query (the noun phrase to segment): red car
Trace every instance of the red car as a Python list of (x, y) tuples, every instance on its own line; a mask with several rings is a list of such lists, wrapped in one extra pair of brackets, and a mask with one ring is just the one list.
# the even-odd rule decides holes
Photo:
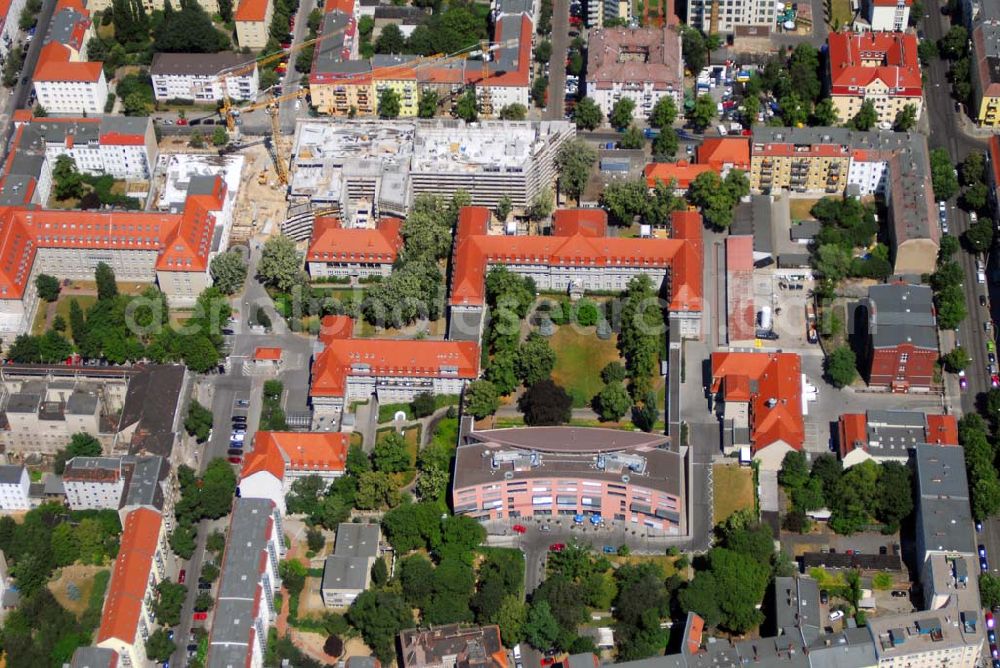
[(207, 620), (207, 612), (195, 612), (192, 618), (196, 621), (203, 621)]
[(179, 118), (176, 123), (180, 126), (184, 126), (188, 125), (188, 120), (184, 118)]
[(183, 569), (179, 572), (178, 577), (178, 584), (184, 584), (186, 579), (186, 569)]
[(554, 657), (545, 657), (541, 659), (540, 664), (543, 666), (548, 666), (552, 665), (555, 661)]
[(1000, 375), (992, 374), (991, 377), (991, 384), (992, 388), (1000, 388)]
[(516, 533), (520, 534), (524, 534), (527, 530), (525, 526), (518, 524), (512, 527), (513, 531)]
[(560, 552), (565, 549), (565, 544), (561, 543), (550, 544), (549, 550), (555, 552)]
[(987, 629), (993, 629), (995, 626), (995, 622), (993, 614), (990, 612), (986, 612), (985, 615), (986, 625)]
[(232, 457), (228, 457), (229, 464), (230, 463), (235, 464), (239, 464), (242, 462), (242, 458), (237, 456), (230, 456)]

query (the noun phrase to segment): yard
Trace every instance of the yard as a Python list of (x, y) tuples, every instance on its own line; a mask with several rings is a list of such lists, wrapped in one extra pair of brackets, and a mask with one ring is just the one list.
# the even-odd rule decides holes
[[(396, 477), (397, 483), (401, 488), (410, 484), (415, 477), (415, 473), (416, 459), (420, 444), (422, 429), (421, 425), (417, 424), (403, 429), (402, 433), (410, 458), (411, 470), (393, 474)], [(379, 429), (376, 433), (376, 443), (380, 442), (389, 434), (396, 430), (391, 427)]]
[[(628, 564), (635, 565), (643, 563), (653, 563), (660, 567), (665, 577), (669, 577), (677, 572), (675, 565), (678, 557), (666, 555), (630, 555), (626, 556), (618, 556), (608, 555), (610, 561), (617, 566)], [(612, 546), (617, 548), (617, 545)]]
[(753, 476), (751, 468), (728, 464), (714, 464), (713, 469), (713, 524), (717, 524), (723, 521), (736, 511), (745, 508), (752, 508), (754, 504)]
[[(812, 207), (820, 200), (817, 198), (807, 198), (803, 199), (797, 198), (789, 198), (789, 205), (790, 217), (792, 221), (813, 220), (815, 219), (811, 212)], [(849, 0), (845, 0), (848, 2), (849, 9)]]
[(827, 0), (830, 14), (829, 19), (829, 25), (835, 29), (843, 27), (851, 22), (853, 18), (853, 12), (851, 6), (851, 0)]
[[(410, 420), (414, 419), (412, 408), (410, 403), (388, 403), (379, 405), (378, 420), (379, 424), (393, 421), (396, 411), (403, 411), (406, 415), (406, 419)], [(458, 406), (460, 399), (459, 395), (434, 395), (435, 410), (448, 406)]]
[[(110, 571), (105, 567), (76, 564), (62, 568), (59, 578), (49, 582), (48, 587), (60, 604), (79, 618), (90, 607), (100, 611), (110, 577)], [(71, 592), (71, 585), (76, 590)]]
[[(69, 313), (72, 300), (76, 299), (81, 308), (85, 313), (98, 299), (93, 295), (81, 295), (61, 294), (55, 306), (55, 315), (61, 315), (67, 325), (65, 335), (71, 339), (72, 335)], [(46, 329), (48, 305), (45, 301), (39, 301), (36, 311), (35, 319), (32, 328), (32, 334), (37, 335), (43, 334)]]
[(586, 407), (603, 386), (600, 373), (604, 366), (613, 361), (621, 361), (616, 345), (616, 334), (607, 340), (597, 338), (594, 327), (560, 326), (549, 340), (550, 345), (556, 354), (556, 362), (551, 376), (555, 382), (566, 389), (572, 398), (574, 407)]

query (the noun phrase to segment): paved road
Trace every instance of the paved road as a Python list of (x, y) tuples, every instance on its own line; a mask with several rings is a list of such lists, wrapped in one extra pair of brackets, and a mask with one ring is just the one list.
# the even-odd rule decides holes
[[(304, 115), (307, 110), (305, 103), (300, 104), (299, 110), (295, 109), (295, 100), (288, 100), (280, 105), (280, 120), (282, 131), (290, 136), (295, 130), (296, 117)], [(308, 17), (314, 5), (313, 0), (301, 0), (295, 24), (293, 44), (301, 43), (308, 36)], [(282, 83), (283, 94), (293, 93), (301, 89), (300, 82), (302, 75), (294, 69), (295, 56), (290, 58), (289, 66)]]
[(550, 61), (549, 83), (547, 104), (542, 116), (546, 120), (563, 120), (565, 113), (565, 97), (566, 75), (565, 63), (568, 51), (569, 39), (569, 0), (553, 0), (552, 30), (550, 39), (552, 46), (552, 55)]
[[(15, 109), (26, 107), (33, 88), (30, 78), (34, 71), (43, 42), (42, 36), (47, 34), (57, 0), (43, 0), (42, 8), (38, 16), (36, 31), (36, 36), (28, 46), (25, 61), (21, 71), (21, 78), (13, 89), (7, 94), (3, 107), (0, 111), (0, 127), (2, 131), (0, 135), (4, 138), (2, 161), (6, 161), (13, 129), (12, 116)], [(23, 38), (23, 33), (19, 33), (19, 39)], [(19, 17), (10, 17), (12, 21)]]
[[(182, 608), (180, 624), (176, 627), (174, 639), (177, 649), (169, 662), (173, 666), (182, 666), (187, 665), (187, 645), (193, 642), (191, 635), (193, 625), (194, 603), (197, 596), (201, 591), (198, 587), (198, 580), (206, 554), (205, 547), (208, 535), (224, 524), (220, 521), (203, 520), (198, 526), (197, 544), (195, 552), (186, 567), (186, 584), (188, 588), (186, 599)], [(205, 628), (211, 628), (206, 623)]]

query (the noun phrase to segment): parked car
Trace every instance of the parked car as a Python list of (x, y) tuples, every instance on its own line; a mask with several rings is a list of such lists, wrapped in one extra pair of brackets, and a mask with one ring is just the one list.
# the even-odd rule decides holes
[(615, 547), (609, 545), (605, 545), (602, 549), (605, 554), (616, 554), (617, 552), (616, 548), (613, 548)]
[(521, 659), (522, 655), (522, 652), (519, 644), (518, 644), (514, 646), (513, 651), (513, 657), (517, 660)]
[(516, 533), (520, 534), (524, 534), (527, 530), (528, 529), (524, 526), (519, 524), (517, 524), (512, 527), (512, 530)]
[(232, 456), (228, 457), (228, 462), (232, 464), (241, 464), (242, 462), (242, 457), (236, 456)]
[(549, 550), (555, 552), (560, 552), (566, 548), (565, 543), (555, 543), (549, 546)]
[(195, 612), (192, 618), (196, 621), (203, 621), (207, 620), (207, 612)]
[(235, 448), (231, 448), (227, 450), (227, 455), (234, 456), (242, 456), (243, 452), (241, 449)]
[(992, 612), (987, 611), (985, 614), (985, 618), (986, 624), (987, 629), (995, 629), (995, 620)]
[(825, 590), (820, 590), (820, 603), (825, 605), (826, 604), (827, 604), (829, 600), (829, 596), (828, 591), (824, 589)]
[(207, 582), (203, 581), (199, 581), (198, 585), (198, 589), (201, 590), (210, 590), (212, 587), (212, 583)]
[(984, 306), (984, 308), (987, 304), (986, 296), (981, 294), (979, 296), (979, 300), (980, 306)]
[(980, 561), (980, 565), (982, 573), (983, 572), (988, 572), (989, 568), (988, 560), (984, 557), (981, 557), (979, 561)]
[(186, 569), (182, 569), (179, 571), (178, 578), (178, 584), (184, 584), (184, 583), (186, 579)]
[(986, 548), (983, 544), (979, 544), (981, 545), (978, 545), (978, 552), (980, 557), (982, 558), (986, 558), (987, 554)]
[(843, 611), (839, 610), (835, 610), (830, 613), (829, 617), (830, 621), (835, 621), (841, 619), (844, 615)]
[(551, 531), (551, 527), (547, 525), (542, 525), (538, 528), (543, 532), (549, 532)]
[(908, 596), (908, 592), (904, 590), (893, 590), (891, 594), (893, 598), (894, 597), (899, 598), (904, 598)]
[(976, 521), (975, 524), (976, 532), (980, 534), (983, 530), (983, 525), (981, 521)]

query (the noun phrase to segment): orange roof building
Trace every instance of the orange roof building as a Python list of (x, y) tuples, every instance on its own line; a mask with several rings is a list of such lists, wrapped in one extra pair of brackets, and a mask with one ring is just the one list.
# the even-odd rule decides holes
[(165, 545), (162, 516), (152, 509), (140, 508), (129, 513), (125, 519), (121, 541), (96, 641), (96, 646), (116, 651), (126, 665), (146, 665), (145, 638), (155, 627), (151, 610), (145, 602), (157, 584), (166, 577), (163, 553)]
[(601, 209), (566, 209), (555, 212), (551, 236), (537, 236), (489, 234), (490, 210), (483, 207), (465, 207), (460, 211), (457, 229), (449, 300), (450, 311), (449, 338), (478, 340), (485, 306), (485, 277), (490, 267), (502, 265), (517, 273), (522, 270), (533, 278), (538, 289), (552, 291), (594, 291), (623, 290), (637, 273), (646, 273), (657, 286), (670, 274), (669, 297), (671, 314), (690, 319), (692, 327), (699, 327), (702, 305), (702, 232), (700, 214), (690, 211), (673, 213), (671, 239), (607, 237), (607, 214)]
[(724, 175), (731, 169), (739, 169), (745, 171), (750, 170), (750, 137), (708, 137), (696, 148), (697, 163), (710, 166)]
[(402, 244), (402, 220), (395, 218), (382, 218), (375, 228), (345, 228), (337, 217), (319, 217), (315, 220), (312, 236), (306, 257), (307, 268), (312, 278), (343, 277), (365, 278), (372, 276), (388, 276), (396, 260)]
[(89, 13), (80, 0), (60, 0), (56, 5), (46, 43), (41, 50), (32, 76), (32, 80), (38, 103), (50, 113), (73, 114), (103, 114), (108, 92), (107, 82), (103, 72), (103, 62), (86, 62), (86, 43), (93, 34), (93, 28)]
[(787, 451), (802, 450), (805, 437), (801, 363), (798, 355), (793, 353), (734, 352), (715, 352), (711, 357), (712, 377), (712, 394), (717, 395), (723, 406), (724, 440), (727, 448), (750, 446), (754, 459), (759, 460), (764, 468), (778, 470)]
[(703, 173), (708, 172), (720, 173), (720, 170), (706, 164), (693, 164), (685, 160), (681, 160), (673, 163), (653, 163), (647, 164), (644, 170), (647, 186), (651, 189), (656, 187), (657, 183), (668, 185), (673, 184), (675, 191), (686, 192), (693, 180)]
[(954, 415), (928, 414), (917, 411), (891, 410), (871, 410), (863, 414), (842, 414), (838, 421), (838, 450), (845, 468), (849, 467), (867, 460), (907, 462), (911, 451), (919, 443), (958, 446), (958, 424)]
[(344, 473), (349, 442), (347, 433), (337, 432), (282, 432), (260, 431), (255, 434), (252, 451), (245, 457), (239, 485), (241, 498), (268, 498), (285, 514), (285, 497), (296, 479), (313, 475), (319, 476), (328, 483)]
[(240, 47), (247, 47), (251, 49), (263, 49), (268, 41), (270, 26), (274, 11), (274, 0), (240, 0), (233, 17), (236, 24), (237, 38)]

